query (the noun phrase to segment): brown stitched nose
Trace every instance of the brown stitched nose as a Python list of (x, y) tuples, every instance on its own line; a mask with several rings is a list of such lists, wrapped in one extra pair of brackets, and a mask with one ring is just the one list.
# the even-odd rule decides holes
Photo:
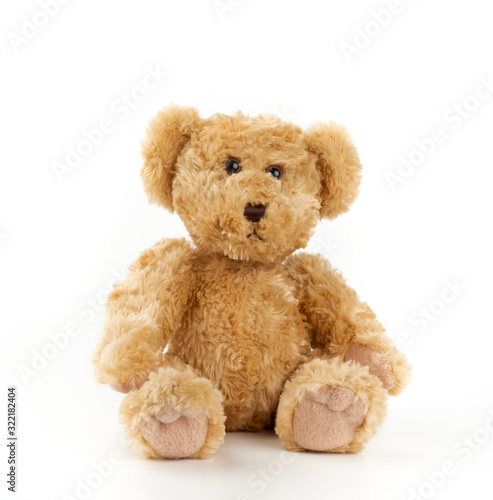
[(251, 222), (258, 222), (265, 216), (266, 206), (261, 204), (252, 206), (249, 202), (244, 209), (244, 217)]

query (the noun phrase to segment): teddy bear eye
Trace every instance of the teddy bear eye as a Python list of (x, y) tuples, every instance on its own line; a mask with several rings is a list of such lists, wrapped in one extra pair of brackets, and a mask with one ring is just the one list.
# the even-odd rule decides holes
[(226, 163), (226, 171), (230, 174), (238, 173), (241, 169), (241, 167), (239, 164), (238, 160), (234, 159), (229, 159)]
[(267, 169), (267, 172), (277, 179), (280, 179), (282, 175), (281, 169), (275, 166), (272, 166)]

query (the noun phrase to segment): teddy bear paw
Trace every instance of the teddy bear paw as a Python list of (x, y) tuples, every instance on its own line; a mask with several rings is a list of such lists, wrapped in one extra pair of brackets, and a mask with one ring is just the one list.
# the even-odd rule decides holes
[(139, 428), (141, 433), (144, 438), (154, 450), (158, 454), (163, 458), (174, 459), (189, 457), (198, 452), (203, 446), (206, 439), (208, 427), (208, 418), (204, 409), (190, 409), (180, 412), (172, 404), (166, 404), (154, 415), (149, 418), (140, 421)]
[(293, 425), (294, 438), (298, 445), (308, 450), (319, 451), (332, 451), (351, 442), (357, 430), (365, 420), (367, 410), (364, 403), (349, 388), (342, 386), (331, 386), (320, 389), (316, 392), (306, 391), (298, 403), (294, 412)]
[(354, 343), (345, 355), (345, 361), (354, 361), (364, 366), (368, 366), (371, 374), (379, 378), (383, 385), (384, 389), (390, 390), (396, 385), (396, 379), (391, 364), (380, 354), (368, 346), (357, 343)]

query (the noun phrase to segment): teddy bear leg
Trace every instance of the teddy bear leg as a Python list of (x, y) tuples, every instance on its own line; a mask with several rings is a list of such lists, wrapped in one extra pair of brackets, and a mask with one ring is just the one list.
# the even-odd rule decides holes
[(307, 450), (340, 453), (360, 451), (375, 433), (385, 416), (388, 396), (379, 379), (370, 373), (368, 368), (349, 362), (344, 362), (341, 357), (329, 359), (316, 358), (300, 366), (291, 378), (287, 381), (279, 403), (276, 421), (276, 431), (286, 449), (290, 451), (300, 451)]
[(150, 458), (176, 459), (181, 458), (210, 458), (223, 441), (225, 432), (225, 418), (222, 405), (222, 394), (214, 388), (208, 379), (196, 375), (191, 368), (183, 363), (173, 362), (150, 374), (149, 380), (138, 389), (130, 392), (123, 401), (120, 410), (121, 419), (126, 428), (126, 433), (138, 451)]

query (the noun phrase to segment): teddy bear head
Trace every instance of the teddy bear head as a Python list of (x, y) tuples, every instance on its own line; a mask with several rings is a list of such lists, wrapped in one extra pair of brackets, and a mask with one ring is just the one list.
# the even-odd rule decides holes
[(160, 112), (150, 123), (142, 149), (144, 164), (141, 174), (146, 192), (151, 202), (155, 202), (180, 216), (196, 246), (208, 252), (220, 254), (236, 260), (248, 260), (262, 262), (279, 262), (299, 248), (304, 248), (322, 216), (331, 219), (348, 210), (357, 195), (361, 168), (357, 152), (347, 132), (342, 126), (334, 124), (318, 124), (305, 131), (297, 126), (270, 115), (251, 117), (238, 113), (231, 115), (218, 114), (203, 120), (194, 108), (171, 106)]

